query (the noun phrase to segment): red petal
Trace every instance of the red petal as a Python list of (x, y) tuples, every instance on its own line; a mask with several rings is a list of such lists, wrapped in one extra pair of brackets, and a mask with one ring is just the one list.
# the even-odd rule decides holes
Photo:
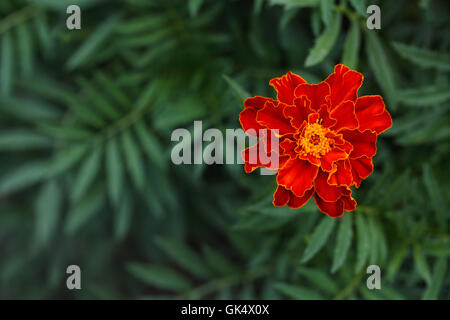
[(353, 102), (349, 101), (345, 101), (337, 106), (330, 114), (330, 118), (336, 119), (336, 124), (329, 129), (331, 129), (337, 132), (344, 128), (351, 130), (357, 129), (358, 125), (358, 121), (355, 114), (355, 106)]
[(326, 104), (326, 98), (330, 93), (330, 87), (326, 82), (322, 82), (318, 84), (302, 84), (298, 86), (295, 90), (295, 96), (298, 97), (306, 96), (310, 102), (311, 109), (316, 110), (323, 104)]
[(369, 129), (374, 131), (378, 134), (388, 129), (392, 126), (392, 119), (390, 115), (386, 109), (382, 97), (378, 95), (372, 96), (364, 96), (357, 99), (356, 104), (356, 115), (358, 119), (359, 123), (359, 130), (362, 131)]
[(338, 200), (346, 189), (346, 187), (340, 187), (328, 184), (328, 173), (327, 173), (319, 169), (319, 173), (314, 181), (314, 188), (316, 193), (324, 200), (330, 202), (334, 202)]
[(357, 159), (350, 159), (350, 160), (352, 171), (353, 178), (355, 182), (356, 187), (360, 187), (361, 180), (367, 178), (373, 171), (373, 164), (372, 159), (364, 156)]
[(351, 70), (347, 67), (341, 64), (335, 66), (334, 72), (324, 81), (329, 84), (330, 88), (330, 96), (329, 98), (331, 109), (332, 110), (344, 101), (350, 100), (351, 101), (356, 101), (357, 97), (357, 92), (362, 83), (363, 79), (363, 75), (357, 71)]
[(241, 157), (245, 163), (244, 168), (246, 173), (249, 173), (260, 167), (264, 167), (272, 170), (276, 170), (283, 167), (290, 156), (283, 156), (285, 155), (278, 156), (278, 165), (277, 165), (271, 161), (266, 161), (269, 163), (261, 163), (261, 154), (271, 160), (272, 153), (279, 154), (274, 151), (268, 152), (264, 143), (262, 139), (260, 139), (257, 144), (245, 149), (241, 153)]
[(298, 130), (307, 119), (309, 113), (311, 113), (309, 100), (305, 96), (300, 98), (294, 98), (294, 105), (284, 108), (284, 113), (285, 117), (290, 119), (291, 125)]
[(290, 208), (297, 209), (301, 207), (305, 204), (306, 204), (313, 194), (314, 193), (314, 189), (312, 187), (311, 189), (306, 191), (304, 195), (301, 197), (299, 197), (295, 196), (291, 191), (291, 197), (289, 203), (288, 201), (288, 205)]
[(275, 206), (277, 206), (281, 207), (287, 205), (291, 197), (291, 191), (288, 190), (282, 186), (278, 186), (273, 196), (274, 197), (273, 204)]
[(329, 152), (320, 158), (320, 162), (321, 160), (321, 167), (323, 170), (328, 171), (328, 172), (333, 170), (333, 165), (335, 161), (346, 159), (348, 157), (347, 153), (339, 148), (335, 147)]
[(284, 103), (292, 105), (295, 97), (294, 95), (294, 91), (297, 86), (304, 83), (308, 83), (304, 79), (297, 75), (289, 71), (287, 74), (281, 77), (272, 79), (269, 83), (277, 92), (277, 100), (278, 100)]
[(343, 201), (329, 202), (327, 202), (322, 199), (315, 192), (314, 197), (314, 199), (320, 211), (326, 214), (331, 217), (339, 217), (343, 215), (344, 211), (344, 206)]
[(255, 97), (249, 98), (244, 101), (244, 110), (240, 113), (239, 118), (242, 127), (244, 131), (251, 129), (258, 130), (263, 128), (256, 120), (257, 111), (264, 107), (265, 102), (270, 101), (275, 101), (273, 99), (257, 96)]
[(287, 189), (292, 191), (296, 196), (300, 197), (304, 196), (305, 192), (312, 188), (312, 183), (316, 176), (319, 168), (316, 166), (312, 165), (307, 161), (296, 158), (289, 160), (283, 168), (278, 172), (277, 179), (277, 183), (283, 186)]
[(341, 199), (344, 205), (344, 210), (347, 211), (354, 211), (356, 207), (357, 204), (355, 200), (349, 195), (347, 196), (343, 196)]
[(264, 107), (257, 112), (257, 120), (261, 125), (274, 130), (279, 130), (279, 135), (284, 135), (290, 133), (295, 133), (296, 130), (290, 125), (290, 120), (285, 117), (283, 113), (283, 109), (288, 105), (282, 103), (272, 102), (267, 102)]
[(344, 186), (351, 186), (353, 182), (352, 167), (349, 159), (344, 159), (346, 160), (341, 160), (336, 162), (336, 170), (330, 174), (327, 182), (331, 185)]
[(290, 139), (284, 139), (281, 143), (280, 141), (281, 154), (286, 154), (290, 156), (291, 158), (295, 158), (297, 155), (295, 151), (295, 149), (297, 145), (296, 141), (294, 141)]
[(344, 139), (351, 143), (353, 146), (353, 150), (351, 154), (350, 153), (350, 158), (354, 159), (362, 156), (366, 156), (370, 158), (376, 154), (376, 141), (377, 137), (376, 133), (366, 129), (363, 133), (357, 130), (352, 131), (346, 130), (340, 131), (343, 135)]

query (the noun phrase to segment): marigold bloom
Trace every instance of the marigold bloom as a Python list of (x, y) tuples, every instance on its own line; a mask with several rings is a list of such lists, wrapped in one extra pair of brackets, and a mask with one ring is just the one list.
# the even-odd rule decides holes
[(362, 180), (368, 177), (373, 171), (372, 157), (377, 153), (376, 142), (378, 135), (392, 126), (392, 120), (380, 95), (374, 95), (358, 97), (357, 92), (363, 82), (363, 75), (339, 63), (331, 75), (320, 84), (309, 84), (301, 77), (291, 72), (279, 78), (272, 79), (269, 84), (277, 91), (277, 100), (259, 96), (246, 99), (239, 119), (244, 130), (255, 129), (278, 130), (280, 150), (272, 150), (268, 137), (259, 139), (258, 144), (243, 151), (246, 173), (250, 172), (259, 167), (270, 167), (270, 164), (250, 163), (249, 158), (260, 147), (270, 152), (279, 152), (279, 163), (278, 170), (276, 180), (278, 185), (274, 195), (273, 205), (278, 206), (288, 206), (292, 208), (300, 208), (313, 196), (319, 209), (331, 217), (339, 217), (346, 211), (354, 211), (357, 202), (351, 196), (351, 186), (359, 187)]

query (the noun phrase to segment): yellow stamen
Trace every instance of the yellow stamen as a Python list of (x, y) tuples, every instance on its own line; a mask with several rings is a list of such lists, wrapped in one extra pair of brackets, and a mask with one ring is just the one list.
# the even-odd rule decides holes
[(300, 139), (299, 144), (302, 149), (301, 153), (304, 155), (311, 155), (317, 158), (319, 158), (330, 151), (331, 151), (331, 145), (332, 139), (325, 137), (329, 130), (327, 128), (323, 128), (321, 124), (317, 123), (307, 124)]

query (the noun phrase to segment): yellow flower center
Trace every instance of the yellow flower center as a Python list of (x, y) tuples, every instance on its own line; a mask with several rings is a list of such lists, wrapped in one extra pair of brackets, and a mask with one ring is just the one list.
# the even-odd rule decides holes
[(325, 135), (330, 131), (326, 128), (323, 128), (321, 124), (317, 123), (307, 124), (303, 132), (303, 136), (300, 138), (299, 143), (302, 149), (302, 154), (307, 155), (311, 155), (317, 158), (319, 158), (330, 151), (331, 151), (331, 146), (332, 140)]

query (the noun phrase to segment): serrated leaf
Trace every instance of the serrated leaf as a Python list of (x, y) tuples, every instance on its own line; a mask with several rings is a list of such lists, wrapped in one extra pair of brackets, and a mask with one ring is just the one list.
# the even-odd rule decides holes
[(341, 220), (337, 235), (337, 241), (334, 253), (333, 262), (331, 270), (332, 273), (336, 272), (344, 263), (351, 245), (352, 235), (353, 234), (352, 227), (352, 220), (353, 216), (346, 214)]
[(86, 194), (89, 189), (95, 178), (98, 174), (101, 166), (101, 159), (102, 153), (101, 148), (96, 147), (92, 152), (83, 162), (78, 172), (72, 187), (72, 192), (71, 196), (73, 201), (77, 202), (82, 197)]
[(304, 252), (301, 262), (304, 263), (308, 261), (315, 256), (316, 253), (324, 246), (334, 227), (337, 220), (327, 217), (323, 217), (321, 222), (317, 226), (314, 230), (310, 240)]
[(335, 13), (331, 23), (329, 25), (319, 37), (316, 41), (313, 47), (310, 51), (305, 61), (305, 66), (310, 67), (322, 62), (325, 58), (330, 52), (334, 45), (340, 32), (342, 17), (340, 13)]
[(166, 266), (162, 266), (150, 265), (139, 263), (128, 263), (127, 268), (128, 272), (137, 278), (143, 281), (147, 284), (151, 285), (157, 288), (170, 290), (177, 291), (185, 291), (191, 287), (189, 281), (179, 274)]
[(109, 195), (112, 201), (116, 204), (120, 202), (123, 186), (123, 167), (121, 157), (119, 150), (116, 139), (112, 138), (108, 142), (106, 146), (106, 154), (105, 156), (107, 177), (108, 189)]
[(370, 245), (369, 230), (368, 232), (367, 223), (365, 217), (360, 214), (362, 213), (356, 213), (357, 242), (357, 258), (355, 268), (355, 273), (361, 270), (365, 264), (369, 255)]
[(324, 298), (321, 295), (316, 292), (306, 288), (300, 286), (292, 285), (280, 282), (273, 284), (273, 287), (281, 293), (285, 295), (290, 298), (300, 300), (319, 300)]
[(33, 63), (34, 65), (33, 56), (33, 39), (30, 33), (30, 31), (27, 23), (21, 23), (17, 28), (18, 52), (20, 57), (19, 62), (20, 68), (21, 66), (21, 71), (23, 76), (30, 76), (32, 73), (34, 68)]
[(144, 121), (139, 121), (135, 126), (136, 133), (141, 145), (149, 158), (158, 168), (163, 169), (166, 167), (167, 163), (162, 145), (154, 135), (148, 130)]
[(408, 60), (416, 65), (426, 68), (435, 68), (439, 70), (450, 71), (450, 54), (442, 52), (437, 52), (397, 42), (393, 42), (392, 44), (395, 50), (404, 58)]
[(358, 20), (353, 20), (349, 31), (348, 31), (346, 39), (344, 45), (342, 59), (342, 63), (352, 69), (356, 69), (358, 65), (359, 53), (360, 46), (361, 40), (361, 33), (360, 26)]

